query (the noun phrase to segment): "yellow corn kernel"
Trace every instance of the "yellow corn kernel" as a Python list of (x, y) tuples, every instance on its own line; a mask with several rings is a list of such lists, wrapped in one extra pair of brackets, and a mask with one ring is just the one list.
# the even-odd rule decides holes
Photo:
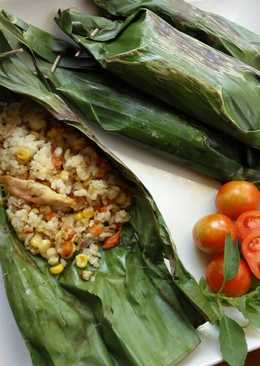
[(33, 155), (33, 153), (30, 148), (24, 147), (18, 147), (16, 150), (15, 155), (18, 160), (22, 162), (26, 162), (30, 161)]
[(78, 213), (74, 214), (74, 219), (77, 221), (79, 221), (83, 219), (83, 215), (82, 212), (76, 212)]
[(57, 256), (53, 256), (48, 259), (48, 264), (52, 266), (53, 266), (59, 263), (59, 257)]
[(53, 275), (57, 275), (63, 272), (64, 268), (65, 268), (63, 264), (60, 263), (54, 266), (50, 267), (49, 271), (50, 269), (50, 271)]
[(60, 173), (60, 178), (65, 181), (69, 180), (69, 172), (64, 170)]
[(82, 211), (78, 212), (75, 214), (74, 215), (74, 219), (77, 221), (79, 221), (83, 219), (88, 219), (88, 220), (92, 218), (92, 216), (93, 218), (95, 213), (93, 209), (94, 208), (87, 208)]
[(94, 217), (95, 212), (94, 212), (93, 208), (87, 208), (82, 211), (82, 215), (84, 219), (89, 219), (93, 217)]
[(46, 239), (44, 239), (44, 241), (43, 239), (39, 245), (39, 248), (40, 252), (47, 252), (47, 250), (51, 247), (51, 243), (50, 240)]
[(43, 240), (41, 235), (39, 234), (35, 234), (30, 241), (30, 246), (34, 249), (40, 249), (40, 247), (42, 243)]
[(88, 263), (89, 257), (87, 255), (83, 254), (78, 254), (76, 257), (76, 265), (78, 268), (82, 268), (82, 269), (86, 267)]

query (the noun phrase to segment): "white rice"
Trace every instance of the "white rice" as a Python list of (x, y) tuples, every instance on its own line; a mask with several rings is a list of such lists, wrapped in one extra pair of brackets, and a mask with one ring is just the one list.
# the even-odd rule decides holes
[[(17, 103), (0, 105), (2, 111), (0, 115), (0, 176), (8, 176), (26, 180), (30, 179), (47, 186), (57, 193), (74, 200), (75, 206), (64, 211), (52, 204), (46, 205), (33, 203), (23, 195), (8, 195), (7, 204), (7, 213), (11, 223), (19, 237), (33, 254), (40, 255), (51, 263), (57, 263), (49, 269), (55, 273), (66, 265), (68, 259), (79, 253), (86, 254), (89, 263), (82, 273), (82, 279), (93, 279), (95, 271), (99, 266), (103, 243), (119, 232), (122, 224), (128, 222), (130, 218), (127, 208), (131, 205), (131, 198), (120, 178), (112, 168), (80, 134), (56, 121), (40, 108)], [(48, 253), (55, 253), (50, 257)]]

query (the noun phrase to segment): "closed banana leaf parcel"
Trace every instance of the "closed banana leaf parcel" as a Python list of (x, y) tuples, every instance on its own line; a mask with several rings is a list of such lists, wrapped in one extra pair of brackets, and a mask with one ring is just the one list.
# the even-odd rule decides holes
[[(105, 130), (123, 135), (139, 141), (170, 154), (168, 157), (179, 164), (190, 168), (221, 181), (244, 179), (254, 181), (258, 181), (260, 177), (259, 166), (259, 160), (260, 152), (250, 148), (223, 134), (208, 128), (183, 115), (177, 113), (174, 109), (159, 101), (138, 91), (116, 77), (112, 77), (99, 66), (96, 70), (89, 70), (89, 61), (83, 65), (84, 57), (78, 61), (78, 57), (71, 60), (71, 52), (67, 52), (69, 46), (66, 42), (55, 39), (49, 34), (31, 25), (21, 24), (21, 19), (2, 13), (0, 21), (12, 25), (24, 40), (25, 44), (37, 54), (37, 62), (38, 66), (55, 87), (57, 91), (66, 97), (81, 113), (87, 121), (93, 121)], [(55, 72), (51, 72), (53, 64), (59, 53), (63, 55)], [(78, 71), (78, 64), (84, 70)], [(49, 62), (47, 63), (42, 62), (41, 58)], [(69, 71), (73, 67), (77, 68)]]
[(182, 0), (93, 0), (97, 5), (104, 9), (112, 15), (122, 17), (128, 16), (142, 8), (149, 9), (161, 17), (176, 28), (189, 35), (205, 43), (254, 67), (260, 70), (260, 36), (253, 32), (219, 15), (204, 11), (189, 3)]
[(151, 11), (141, 11), (122, 22), (91, 16), (69, 10), (59, 14), (57, 21), (62, 29), (90, 52), (102, 66), (134, 86), (160, 99), (186, 114), (249, 145), (260, 148), (260, 72), (253, 68), (208, 46), (193, 38), (175, 29)]

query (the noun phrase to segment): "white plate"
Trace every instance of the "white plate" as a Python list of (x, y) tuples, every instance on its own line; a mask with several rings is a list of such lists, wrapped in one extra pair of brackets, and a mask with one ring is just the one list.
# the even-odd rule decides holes
[[(97, 136), (113, 151), (139, 176), (154, 197), (166, 221), (174, 239), (180, 256), (187, 269), (199, 279), (203, 273), (204, 264), (201, 257), (194, 248), (191, 238), (191, 232), (193, 225), (200, 216), (214, 211), (214, 197), (217, 186), (216, 182), (179, 167), (147, 148), (122, 138), (110, 136), (96, 128)], [(0, 366), (31, 366), (31, 361), (8, 304), (4, 290), (2, 280), (0, 283)], [(64, 8), (75, 6), (82, 8), (94, 8), (87, 4), (87, 0), (8, 0), (0, 1), (0, 6), (32, 23), (53, 31), (58, 32), (52, 20), (57, 8)], [(207, 0), (196, 0), (192, 2), (208, 10), (214, 11), (240, 23), (255, 31), (260, 33), (259, 13), (260, 5), (258, 0)], [(208, 366), (213, 365), (221, 361), (217, 338), (217, 330), (207, 323), (199, 331), (202, 340), (201, 345), (180, 365), (185, 366)], [(260, 347), (260, 332), (249, 328), (246, 331), (249, 350)]]

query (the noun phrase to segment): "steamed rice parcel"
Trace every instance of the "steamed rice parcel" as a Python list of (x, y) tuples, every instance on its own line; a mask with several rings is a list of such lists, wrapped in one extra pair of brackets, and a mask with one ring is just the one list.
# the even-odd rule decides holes
[(95, 277), (95, 271), (98, 267), (102, 252), (119, 244), (120, 240), (120, 229), (123, 223), (128, 222), (130, 218), (127, 210), (131, 203), (131, 196), (126, 184), (113, 167), (97, 152), (86, 138), (72, 128), (62, 125), (46, 112), (38, 106), (23, 102), (19, 103), (1, 104), (0, 121), (0, 183), (4, 185), (7, 196), (5, 203), (9, 219), (19, 238), (31, 253), (43, 257), (49, 264), (51, 273), (55, 275), (62, 273), (68, 261), (73, 260), (76, 266), (80, 269), (82, 279), (94, 281)]

